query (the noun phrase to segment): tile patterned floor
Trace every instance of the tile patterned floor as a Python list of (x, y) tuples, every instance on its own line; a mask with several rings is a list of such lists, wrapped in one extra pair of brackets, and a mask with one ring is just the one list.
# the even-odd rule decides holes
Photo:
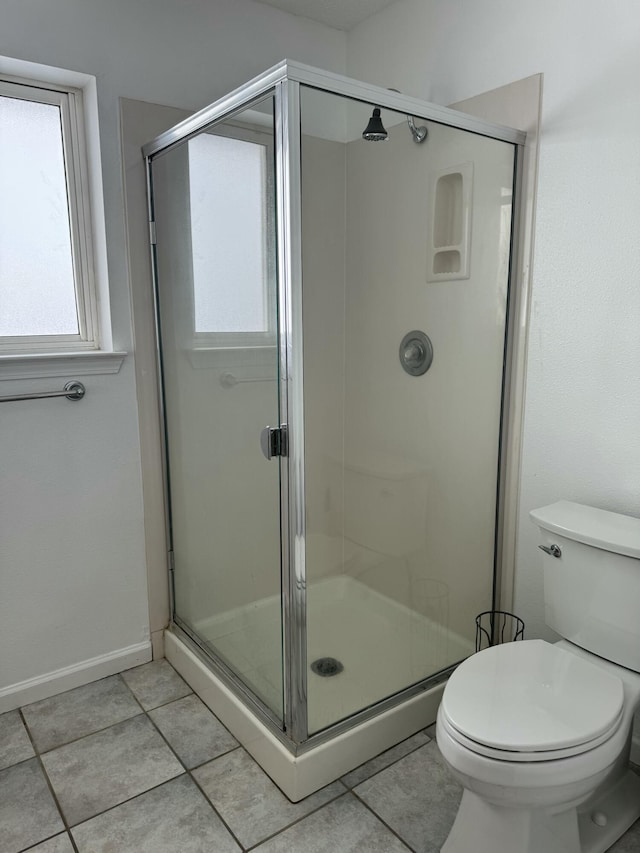
[[(164, 660), (154, 662), (0, 716), (0, 853), (213, 853), (232, 853), (249, 850), (264, 853), (436, 853), (446, 839), (462, 792), (442, 761), (434, 737), (434, 727), (429, 727), (297, 804), (290, 802)], [(640, 852), (640, 821), (611, 849), (611, 853)]]

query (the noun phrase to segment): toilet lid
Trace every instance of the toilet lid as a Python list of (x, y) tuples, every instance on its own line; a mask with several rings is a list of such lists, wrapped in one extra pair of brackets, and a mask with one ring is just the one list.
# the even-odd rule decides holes
[(622, 711), (624, 695), (623, 684), (618, 677), (569, 652), (541, 640), (531, 640), (505, 644), (487, 649), (466, 659), (450, 677), (443, 695), (442, 710), (453, 727), (472, 741), (500, 750), (519, 752), (536, 752), (566, 749), (591, 742), (611, 730), (617, 723)]

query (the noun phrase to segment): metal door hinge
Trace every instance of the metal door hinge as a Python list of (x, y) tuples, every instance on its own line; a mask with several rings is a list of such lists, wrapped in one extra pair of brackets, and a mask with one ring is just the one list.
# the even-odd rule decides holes
[(175, 556), (173, 551), (169, 551), (169, 568), (171, 572), (175, 572)]
[(286, 424), (280, 427), (274, 428), (267, 426), (261, 431), (260, 438), (260, 443), (263, 454), (267, 460), (277, 456), (284, 457), (288, 456), (288, 438)]
[(156, 231), (156, 224), (153, 220), (149, 222), (150, 243), (155, 246), (157, 242)]

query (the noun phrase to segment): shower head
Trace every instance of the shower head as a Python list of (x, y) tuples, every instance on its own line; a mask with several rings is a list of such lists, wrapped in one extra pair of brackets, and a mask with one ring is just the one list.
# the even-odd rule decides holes
[[(388, 133), (384, 127), (381, 120), (381, 111), (379, 107), (375, 107), (365, 129), (362, 134), (362, 138), (367, 141), (385, 141), (388, 137)], [(407, 114), (407, 123), (414, 141), (419, 144), (425, 141), (428, 134), (428, 130), (426, 126), (416, 126), (414, 118)], [(394, 89), (393, 91), (399, 91)]]
[(375, 107), (367, 125), (362, 134), (362, 138), (367, 141), (382, 141), (388, 139), (388, 134), (382, 123), (380, 115), (380, 108)]

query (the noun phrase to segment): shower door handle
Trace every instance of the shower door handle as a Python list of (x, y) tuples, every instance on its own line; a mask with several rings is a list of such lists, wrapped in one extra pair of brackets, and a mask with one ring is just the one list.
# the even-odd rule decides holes
[(263, 428), (260, 435), (260, 443), (262, 452), (266, 459), (269, 460), (277, 456), (287, 456), (288, 445), (287, 438), (287, 430), (286, 425), (277, 428), (273, 428), (269, 426)]

